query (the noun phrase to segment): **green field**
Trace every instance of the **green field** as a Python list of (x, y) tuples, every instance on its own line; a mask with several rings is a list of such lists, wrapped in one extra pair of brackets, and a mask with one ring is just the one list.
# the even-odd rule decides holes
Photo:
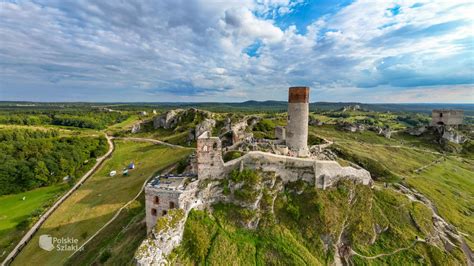
[[(14, 261), (13, 265), (27, 265), (33, 261), (41, 265), (62, 265), (73, 252), (67, 251), (45, 251), (39, 248), (38, 239), (40, 235), (48, 234), (54, 237), (70, 237), (78, 239), (80, 245), (97, 231), (103, 225), (124, 205), (136, 196), (145, 181), (157, 172), (173, 164), (187, 156), (191, 151), (187, 149), (179, 149), (141, 142), (121, 141), (115, 141), (116, 148), (111, 158), (77, 191), (56, 210), (40, 229), (33, 239), (22, 251)], [(136, 168), (129, 171), (129, 176), (122, 176), (121, 171), (125, 167), (131, 162), (135, 162)], [(116, 169), (117, 175), (113, 177), (109, 177), (109, 172)]]
[(5, 257), (8, 252), (12, 249), (25, 232), (27, 228), (28, 222), (43, 212), (43, 208), (51, 204), (56, 198), (60, 196), (66, 187), (65, 185), (56, 185), (37, 189), (30, 191), (12, 195), (0, 196), (0, 255), (5, 254), (1, 258)]

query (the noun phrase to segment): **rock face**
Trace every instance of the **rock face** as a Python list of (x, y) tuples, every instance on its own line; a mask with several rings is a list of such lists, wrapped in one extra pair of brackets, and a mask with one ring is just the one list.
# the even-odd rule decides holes
[(212, 132), (213, 129), (216, 125), (216, 121), (214, 119), (210, 119), (206, 118), (203, 122), (199, 123), (195, 128), (196, 129), (192, 129), (189, 135), (188, 139), (190, 140), (194, 140), (196, 139), (205, 132), (207, 131)]
[(167, 112), (162, 115), (155, 118), (153, 122), (154, 129), (159, 128), (164, 128), (166, 129), (173, 128), (177, 125), (178, 121), (179, 116), (177, 115), (185, 111), (181, 109), (177, 109), (175, 110), (171, 110)]
[(379, 135), (383, 135), (386, 138), (390, 139), (391, 137), (392, 131), (389, 129), (391, 128), (385, 127), (381, 129), (380, 128)]
[(365, 126), (362, 124), (354, 124), (347, 122), (342, 123), (338, 124), (338, 127), (342, 130), (353, 132), (360, 132), (365, 130)]
[(360, 105), (356, 105), (358, 104), (354, 105), (351, 105), (343, 107), (341, 111), (343, 112), (352, 111), (356, 111), (361, 110), (361, 109)]
[(136, 133), (140, 132), (141, 128), (141, 121), (140, 123), (136, 123), (132, 126), (131, 131), (131, 133), (135, 134)]
[(317, 119), (310, 119), (309, 121), (309, 125), (316, 126), (320, 126), (324, 124), (323, 122)]
[(409, 128), (405, 131), (409, 134), (413, 136), (419, 136), (423, 134), (423, 133), (427, 131), (427, 127), (426, 126), (422, 126), (420, 127)]
[(446, 140), (454, 143), (461, 144), (467, 141), (467, 138), (463, 135), (461, 133), (457, 132), (454, 129), (448, 128), (446, 129), (445, 129), (442, 135), (442, 138)]
[(156, 226), (152, 229), (152, 232), (147, 239), (145, 239), (135, 253), (135, 258), (136, 264), (141, 266), (156, 265), (167, 265), (169, 262), (165, 259), (171, 252), (176, 247), (181, 243), (187, 215), (183, 209), (176, 209), (171, 211), (170, 211), (168, 215), (160, 218), (157, 222)]
[(232, 133), (232, 137), (233, 143), (234, 144), (244, 139), (246, 135), (245, 133), (245, 129), (246, 129), (248, 125), (247, 120), (243, 120), (236, 123), (232, 124), (231, 129)]

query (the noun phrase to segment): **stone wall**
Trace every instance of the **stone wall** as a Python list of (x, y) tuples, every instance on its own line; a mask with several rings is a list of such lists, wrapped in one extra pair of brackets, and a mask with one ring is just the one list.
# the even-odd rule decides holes
[(299, 158), (257, 151), (252, 151), (237, 159), (224, 163), (222, 159), (222, 153), (220, 139), (215, 137), (210, 137), (208, 132), (198, 138), (197, 147), (198, 179), (221, 179), (226, 177), (233, 169), (245, 167), (248, 168), (274, 172), (278, 175), (285, 181), (289, 181), (304, 180), (315, 185), (318, 188), (325, 188), (341, 178), (349, 178), (366, 185), (370, 184), (372, 180), (369, 172), (364, 169), (357, 169), (353, 167), (342, 167), (335, 161), (326, 161), (307, 158)]
[[(156, 220), (161, 217), (167, 214), (170, 208), (171, 201), (176, 209), (179, 205), (179, 198), (181, 193), (178, 191), (167, 191), (151, 187), (145, 187), (145, 195), (146, 215), (147, 233), (151, 232), (152, 227), (156, 224)], [(153, 208), (156, 212), (156, 214), (152, 213)]]
[(281, 177), (285, 183), (299, 180), (303, 180), (314, 185), (318, 188), (325, 188), (330, 186), (342, 178), (350, 179), (362, 184), (367, 185), (371, 184), (372, 180), (369, 172), (362, 168), (358, 169), (353, 167), (342, 167), (335, 161), (327, 161), (292, 157), (256, 151), (252, 151), (241, 157), (224, 164), (224, 171), (220, 178), (223, 178), (234, 169), (245, 167), (258, 170), (274, 172)]
[(278, 140), (282, 141), (286, 140), (286, 128), (282, 126), (276, 126), (275, 129), (275, 138)]
[(463, 124), (464, 111), (462, 110), (433, 110), (432, 113), (432, 121), (431, 125), (459, 125)]
[(218, 137), (210, 137), (210, 132), (206, 132), (199, 137), (198, 137), (196, 150), (197, 166), (198, 175), (199, 179), (214, 178), (220, 178), (222, 174), (223, 169), (223, 165), (221, 141)]
[[(198, 180), (188, 184), (185, 190), (168, 190), (152, 187), (145, 187), (145, 198), (146, 216), (147, 232), (150, 232), (154, 225), (155, 225), (158, 218), (162, 217), (168, 213), (170, 209), (177, 208), (185, 210), (186, 212), (195, 206), (202, 204), (195, 196), (197, 189)], [(153, 215), (153, 208), (156, 212), (156, 215)]]

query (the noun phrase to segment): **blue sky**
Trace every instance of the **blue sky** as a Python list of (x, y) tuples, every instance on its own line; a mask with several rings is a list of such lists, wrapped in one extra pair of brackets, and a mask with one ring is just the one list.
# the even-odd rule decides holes
[(246, 0), (217, 1), (169, 0), (92, 1), (86, 0), (0, 1), (0, 100), (63, 101), (217, 101), (286, 100), (288, 86), (302, 85), (311, 86), (311, 101), (410, 102), (427, 102), (474, 103), (474, 17), (474, 3), (468, 0), (446, 1), (384, 1), (366, 0), (362, 1)]

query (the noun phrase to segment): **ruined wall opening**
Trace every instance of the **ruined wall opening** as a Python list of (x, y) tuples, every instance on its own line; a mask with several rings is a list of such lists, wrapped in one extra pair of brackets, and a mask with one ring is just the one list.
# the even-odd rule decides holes
[(159, 197), (158, 196), (154, 196), (154, 201), (153, 199), (154, 204), (159, 204), (160, 202)]
[(169, 203), (169, 207), (170, 209), (174, 209), (175, 207), (175, 203), (171, 201)]
[(437, 121), (437, 125), (444, 125), (444, 122), (440, 122), (442, 121), (438, 122)]
[(165, 210), (162, 211), (162, 216), (165, 216), (167, 213), (167, 211)]
[(151, 214), (152, 216), (156, 216), (157, 214), (157, 210), (154, 208), (151, 209)]

